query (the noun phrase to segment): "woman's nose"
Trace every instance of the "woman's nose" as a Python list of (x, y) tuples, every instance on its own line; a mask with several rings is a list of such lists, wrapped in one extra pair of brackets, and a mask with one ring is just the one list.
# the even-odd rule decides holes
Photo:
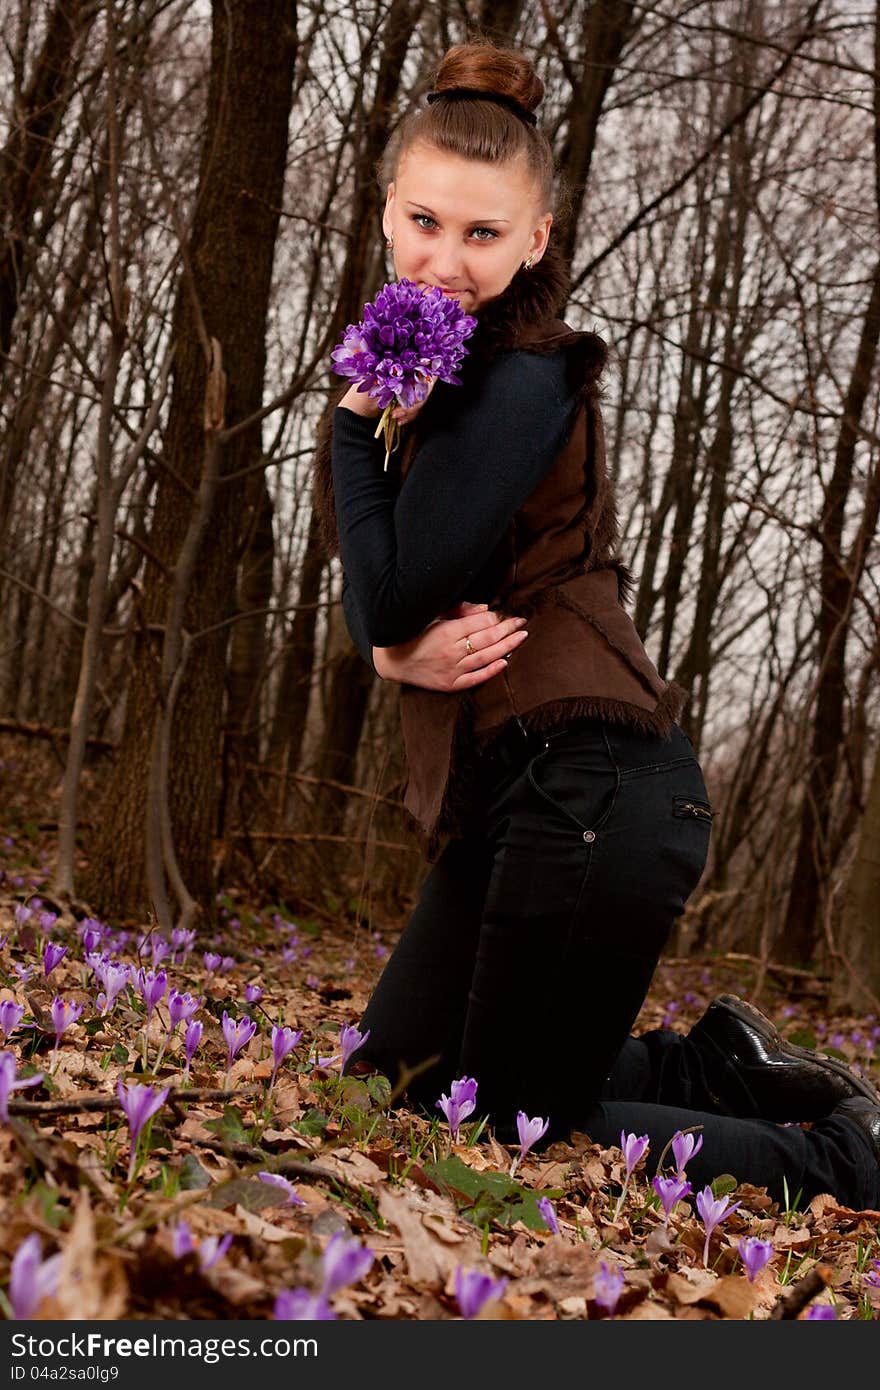
[(463, 258), (459, 248), (451, 244), (435, 247), (435, 254), (432, 258), (432, 279), (443, 286), (454, 287), (462, 271)]

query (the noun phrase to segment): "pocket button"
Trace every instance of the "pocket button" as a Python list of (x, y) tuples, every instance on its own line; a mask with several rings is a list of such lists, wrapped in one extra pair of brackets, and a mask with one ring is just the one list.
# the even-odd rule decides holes
[(589, 830), (583, 833), (583, 838), (586, 843), (591, 843), (595, 840), (596, 836), (595, 831)]

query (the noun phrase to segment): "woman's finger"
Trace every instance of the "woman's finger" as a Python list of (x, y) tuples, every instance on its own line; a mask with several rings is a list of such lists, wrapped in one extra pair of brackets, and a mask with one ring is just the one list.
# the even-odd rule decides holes
[[(520, 616), (492, 621), (486, 621), (478, 626), (476, 622), (469, 623), (463, 619), (460, 625), (465, 629), (455, 644), (455, 648), (461, 660), (472, 662), (472, 658), (479, 657), (482, 664), (486, 650), (493, 647), (498, 643), (525, 629), (526, 620)], [(487, 618), (491, 615), (480, 615)]]
[(488, 666), (477, 670), (466, 672), (456, 677), (449, 690), (461, 690), (475, 687), (503, 673), (507, 668), (507, 660), (501, 659), (493, 662)]

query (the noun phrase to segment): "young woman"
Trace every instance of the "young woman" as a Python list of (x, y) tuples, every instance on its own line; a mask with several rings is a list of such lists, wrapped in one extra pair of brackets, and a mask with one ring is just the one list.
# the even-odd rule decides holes
[[(478, 41), (447, 52), (426, 103), (402, 123), (384, 159), (388, 193), (382, 221), (396, 276), (453, 296), (477, 321), (458, 385), (437, 384), (422, 406), (397, 412), (405, 441), (385, 472), (384, 445), (373, 437), (380, 407), (353, 386), (342, 395), (318, 451), (316, 496), (329, 551), (342, 555), (346, 617), (353, 639), (382, 678), (399, 682), (408, 778), (406, 798), (432, 864), (414, 910), (360, 1024), (370, 1032), (353, 1069), (379, 1069), (428, 1110), (456, 1077), (477, 1079), (477, 1107), (502, 1141), (513, 1141), (517, 1111), (550, 1118), (545, 1144), (578, 1128), (607, 1146), (624, 1130), (650, 1134), (655, 1158), (676, 1129), (701, 1124), (705, 1143), (688, 1168), (695, 1187), (727, 1171), (774, 1194), (828, 1191), (857, 1208), (880, 1205), (880, 1104), (874, 1089), (837, 1061), (787, 1045), (763, 1015), (730, 996), (717, 1000), (687, 1037), (665, 1030), (630, 1037), (668, 934), (705, 869), (713, 813), (695, 750), (676, 720), (688, 695), (654, 668), (624, 607), (634, 580), (616, 550), (619, 529), (604, 457), (599, 380), (608, 353), (595, 333), (573, 330), (559, 318), (569, 279), (553, 240), (553, 153), (534, 116), (543, 88), (525, 56)], [(814, 1121), (810, 1132), (785, 1121)]]

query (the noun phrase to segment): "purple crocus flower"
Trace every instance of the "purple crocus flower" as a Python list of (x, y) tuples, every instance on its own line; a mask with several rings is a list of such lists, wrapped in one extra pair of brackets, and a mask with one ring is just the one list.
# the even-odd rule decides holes
[(147, 1007), (146, 1026), (149, 1024), (154, 1009), (165, 993), (167, 986), (167, 972), (163, 970), (157, 971), (140, 968), (137, 973), (137, 985)]
[(728, 1197), (714, 1198), (711, 1187), (708, 1185), (697, 1194), (696, 1201), (697, 1212), (704, 1224), (706, 1231), (703, 1255), (704, 1264), (708, 1267), (709, 1247), (711, 1235), (716, 1226), (741, 1205), (739, 1201), (732, 1203)]
[(828, 1304), (812, 1304), (807, 1311), (806, 1316), (804, 1320), (837, 1320), (837, 1312), (835, 1306)]
[(253, 1037), (256, 1031), (256, 1023), (245, 1015), (238, 1020), (233, 1020), (224, 1009), (221, 1025), (224, 1037), (227, 1043), (228, 1050), (227, 1081), (235, 1056)]
[(35, 966), (25, 964), (20, 962), (14, 962), (13, 967), (18, 976), (22, 984), (29, 982), (34, 973)]
[(33, 911), (32, 907), (24, 903), (18, 903), (15, 908), (13, 914), (15, 925), (20, 928), (25, 925), (32, 915)]
[(703, 1136), (688, 1132), (678, 1131), (672, 1140), (671, 1145), (676, 1165), (676, 1170), (679, 1174), (683, 1174), (687, 1163), (701, 1148), (703, 1144)]
[(200, 1268), (202, 1272), (206, 1272), (223, 1257), (230, 1247), (233, 1237), (231, 1233), (222, 1237), (214, 1236), (205, 1237), (200, 1240), (197, 1249), (197, 1255)]
[(24, 1007), (9, 999), (0, 1002), (0, 1034), (4, 1040), (18, 1027), (24, 1015)]
[(154, 1071), (158, 1071), (159, 1066), (164, 1056), (167, 1047), (177, 1030), (181, 1022), (188, 1022), (203, 1002), (203, 998), (194, 996), (187, 992), (183, 993), (171, 988), (168, 998), (169, 1022), (168, 1030), (160, 1048), (154, 1064)]
[(250, 1004), (258, 1002), (261, 998), (263, 994), (263, 989), (258, 985), (254, 983), (248, 983), (245, 988), (245, 996), (246, 1002)]
[(219, 969), (220, 973), (228, 973), (234, 969), (236, 964), (234, 957), (226, 955), (221, 958)]
[(182, 993), (172, 988), (169, 993), (168, 1002), (169, 1017), (170, 1023), (169, 1033), (173, 1034), (182, 1021), (187, 1024), (201, 1006), (203, 999), (186, 992)]
[(44, 978), (48, 978), (52, 971), (68, 953), (68, 947), (58, 945), (52, 942), (47, 942), (44, 948), (43, 957)]
[(606, 1309), (609, 1314), (613, 1315), (625, 1284), (624, 1276), (621, 1270), (615, 1266), (610, 1266), (603, 1260), (594, 1278), (594, 1298), (595, 1302)]
[(9, 1123), (8, 1106), (10, 1096), (13, 1091), (36, 1085), (43, 1079), (43, 1072), (23, 1079), (17, 1079), (17, 1060), (12, 1052), (0, 1052), (0, 1122)]
[(104, 983), (103, 973), (106, 967), (110, 962), (110, 955), (106, 952), (100, 952), (96, 950), (87, 953), (84, 957), (84, 961), (87, 967), (102, 984)]
[(520, 1144), (520, 1151), (511, 1168), (511, 1177), (518, 1162), (522, 1161), (533, 1146), (537, 1142), (543, 1137), (549, 1126), (549, 1117), (545, 1120), (538, 1116), (530, 1119), (521, 1109), (517, 1114), (517, 1128)]
[(303, 1035), (303, 1030), (294, 1030), (288, 1027), (272, 1026), (271, 1038), (273, 1065), (269, 1086), (269, 1093), (273, 1088), (278, 1070), (285, 1059), (298, 1045)]
[(95, 967), (95, 973), (101, 981), (104, 987), (104, 993), (103, 1006), (98, 1010), (102, 1013), (110, 1013), (114, 1007), (117, 997), (128, 984), (130, 979), (131, 969), (128, 965), (119, 962), (109, 961)]
[(185, 964), (195, 944), (197, 932), (193, 929), (174, 928), (171, 935), (172, 959), (176, 964), (179, 955), (181, 964)]
[(638, 1163), (649, 1149), (649, 1138), (647, 1134), (637, 1137), (634, 1133), (626, 1134), (621, 1130), (621, 1147), (624, 1159), (627, 1181)]
[(128, 1183), (132, 1181), (134, 1173), (138, 1140), (145, 1125), (158, 1111), (165, 1102), (169, 1093), (170, 1086), (157, 1090), (149, 1085), (144, 1086), (132, 1084), (125, 1088), (120, 1079), (117, 1083), (117, 1094), (122, 1108), (128, 1119), (130, 1130), (130, 1155), (128, 1173)]
[(183, 1077), (185, 1083), (188, 1079), (193, 1056), (201, 1040), (203, 1029), (203, 1025), (201, 1021), (194, 1019), (187, 1026), (184, 1036), (185, 1067)]
[(874, 1259), (871, 1268), (867, 1273), (862, 1274), (861, 1278), (861, 1282), (871, 1287), (880, 1289), (880, 1259)]
[(472, 1078), (462, 1078), (452, 1082), (449, 1098), (443, 1093), (435, 1106), (443, 1111), (449, 1125), (453, 1141), (457, 1141), (460, 1125), (475, 1109), (475, 1100), (478, 1082)]
[(554, 1205), (546, 1196), (539, 1199), (536, 1204), (538, 1212), (552, 1234), (559, 1235), (559, 1228)]
[(171, 948), (168, 942), (162, 937), (155, 933), (151, 939), (150, 946), (151, 962), (154, 969), (158, 966), (165, 957), (169, 955)]
[(204, 964), (209, 974), (216, 972), (220, 965), (222, 958), (218, 953), (212, 952), (205, 952), (203, 955)]
[(186, 1221), (181, 1217), (172, 1231), (172, 1248), (175, 1258), (181, 1259), (192, 1253), (196, 1254), (200, 1269), (204, 1272), (211, 1268), (227, 1251), (233, 1239), (231, 1233), (221, 1237), (213, 1236), (205, 1237), (196, 1242)]
[(426, 399), (433, 379), (460, 385), (462, 380), (455, 374), (467, 351), (463, 342), (477, 326), (477, 318), (464, 314), (458, 302), (435, 286), (423, 292), (416, 283), (404, 277), (381, 288), (373, 303), (366, 303), (362, 322), (348, 325), (331, 355), (334, 371), (358, 383), (358, 391), (369, 394), (384, 411), (380, 424), (385, 434), (386, 458), (396, 442), (396, 422), (391, 420), (391, 412), (397, 403), (407, 408)]
[(499, 1299), (503, 1294), (507, 1285), (506, 1278), (495, 1278), (476, 1269), (465, 1269), (460, 1263), (456, 1269), (454, 1278), (456, 1298), (462, 1317), (466, 1319), (476, 1318), (489, 1301)]
[(55, 925), (58, 919), (56, 914), (50, 911), (43, 911), (38, 914), (37, 921), (41, 935), (45, 936), (50, 932)]
[(753, 1282), (757, 1276), (773, 1256), (774, 1250), (772, 1243), (756, 1237), (749, 1237), (738, 1242), (738, 1252), (743, 1263), (749, 1282)]
[(266, 1171), (260, 1171), (257, 1175), (258, 1179), (265, 1183), (276, 1187), (285, 1194), (285, 1199), (289, 1205), (305, 1206), (306, 1204), (296, 1191), (292, 1183), (282, 1175)]
[(374, 1252), (355, 1238), (348, 1238), (343, 1231), (337, 1231), (330, 1239), (324, 1250), (321, 1261), (321, 1296), (328, 1299), (345, 1286), (357, 1282), (365, 1276), (374, 1261)]
[(653, 1187), (661, 1201), (667, 1222), (675, 1205), (692, 1191), (690, 1182), (680, 1176), (664, 1177), (658, 1175), (653, 1178)]
[(626, 1134), (622, 1129), (620, 1137), (620, 1146), (623, 1154), (625, 1166), (625, 1175), (623, 1185), (615, 1206), (612, 1218), (613, 1223), (617, 1221), (621, 1213), (632, 1173), (637, 1165), (649, 1148), (649, 1135), (636, 1136), (634, 1133)]
[(282, 1290), (277, 1294), (273, 1312), (273, 1320), (335, 1320), (336, 1314), (322, 1295), (312, 1295), (305, 1287), (292, 1290)]
[(83, 933), (81, 938), (82, 942), (84, 958), (92, 953), (97, 951), (100, 946), (102, 938), (102, 933), (92, 928), (88, 928)]
[(343, 1070), (353, 1054), (361, 1048), (370, 1036), (370, 1029), (363, 1034), (353, 1025), (343, 1025), (340, 1030), (341, 1058), (341, 1066)]
[(62, 1255), (56, 1254), (43, 1261), (40, 1237), (33, 1232), (21, 1242), (12, 1260), (8, 1296), (14, 1320), (31, 1320), (45, 1297), (53, 1297), (57, 1293)]
[(175, 1258), (180, 1259), (195, 1250), (196, 1246), (190, 1229), (185, 1219), (180, 1218), (172, 1230), (172, 1248)]
[(57, 1062), (59, 1046), (62, 1035), (70, 1026), (78, 1020), (83, 1011), (83, 1005), (78, 1005), (71, 1001), (65, 1000), (56, 995), (53, 999), (50, 1009), (50, 1015), (55, 1029), (56, 1037), (52, 1061), (50, 1065), (50, 1074), (54, 1072)]

